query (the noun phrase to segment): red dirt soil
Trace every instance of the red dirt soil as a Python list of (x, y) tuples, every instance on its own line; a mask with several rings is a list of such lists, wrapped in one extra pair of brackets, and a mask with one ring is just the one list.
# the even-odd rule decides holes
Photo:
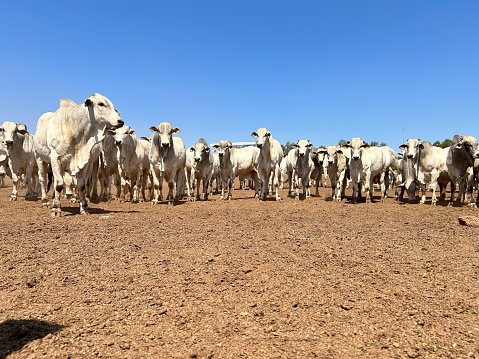
[(234, 190), (232, 201), (221, 201), (217, 193), (207, 202), (181, 202), (173, 207), (164, 204), (94, 201), (90, 203), (92, 215), (80, 216), (78, 205), (62, 199), (63, 217), (51, 219), (48, 209), (41, 208), (40, 201), (25, 201), (23, 189), (17, 202), (9, 202), (10, 186), (6, 187), (0, 189), (1, 242), (0, 251), (0, 358), (335, 358), (379, 357), (384, 358), (479, 358), (478, 276), (479, 262), (479, 228), (459, 224), (459, 217), (478, 217), (479, 210), (466, 207), (446, 207), (446, 201), (438, 205), (400, 204), (390, 197), (384, 202), (351, 204), (348, 198), (339, 203), (327, 201), (332, 189), (320, 188), (320, 197), (296, 201), (281, 189), (282, 202), (254, 200), (252, 191)]

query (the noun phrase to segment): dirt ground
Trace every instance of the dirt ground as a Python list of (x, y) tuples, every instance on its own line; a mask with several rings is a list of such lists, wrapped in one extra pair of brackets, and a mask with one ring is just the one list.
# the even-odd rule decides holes
[(479, 228), (461, 225), (457, 218), (471, 216), (478, 219), (479, 210), (466, 207), (448, 207), (441, 201), (438, 206), (398, 203), (391, 197), (385, 202), (351, 204), (347, 198), (340, 203), (328, 202), (331, 188), (320, 188), (320, 197), (296, 201), (281, 190), (283, 201), (257, 201), (252, 191), (235, 189), (232, 201), (219, 201), (219, 195), (213, 195), (208, 202), (181, 202), (176, 206), (94, 201), (90, 203), (92, 215), (80, 216), (78, 206), (63, 199), (64, 216), (52, 219), (47, 209), (41, 208), (40, 201), (25, 201), (22, 189), (18, 201), (9, 202), (10, 186), (0, 188), (1, 246), (0, 251), (0, 358), (364, 358), (479, 358), (479, 318), (478, 314)]

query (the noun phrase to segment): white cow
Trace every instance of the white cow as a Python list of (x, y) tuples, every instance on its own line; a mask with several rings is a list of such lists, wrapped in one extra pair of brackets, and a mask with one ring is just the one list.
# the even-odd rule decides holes
[(312, 145), (308, 140), (298, 140), (297, 144), (293, 144), (292, 147), (296, 152), (295, 161), (292, 165), (294, 174), (294, 187), (296, 191), (295, 199), (299, 200), (299, 183), (301, 182), (303, 189), (303, 193), (306, 199), (310, 199), (310, 185), (311, 175), (314, 168), (314, 164), (313, 159), (311, 155), (311, 151)]
[(231, 142), (226, 140), (222, 140), (218, 144), (213, 146), (218, 152), (220, 171), (220, 176), (222, 180), (221, 200), (225, 198), (225, 188), (228, 192), (228, 199), (232, 199), (232, 191), (234, 188), (234, 181), (236, 176), (250, 176), (253, 180), (255, 188), (255, 197), (258, 193), (259, 187), (258, 175), (256, 169), (258, 163), (259, 151), (256, 147), (249, 146), (241, 148), (234, 148)]
[(252, 132), (252, 136), (257, 138), (256, 142), (257, 146), (260, 150), (260, 153), (258, 159), (258, 171), (261, 188), (259, 196), (259, 200), (266, 200), (268, 193), (268, 182), (271, 174), (273, 177), (272, 179), (276, 197), (276, 201), (280, 201), (279, 190), (280, 165), (283, 154), (282, 148), (279, 142), (272, 137), (271, 132), (264, 128), (260, 128), (256, 131)]
[(6, 175), (11, 178), (12, 176), (8, 162), (8, 155), (6, 146), (3, 143), (3, 134), (0, 134), (0, 187), (4, 187), (5, 186), (4, 181), (4, 179)]
[(137, 139), (135, 131), (128, 126), (124, 126), (116, 130), (112, 130), (112, 134), (119, 151), (119, 170), (123, 188), (122, 195), (122, 199), (125, 200), (126, 193), (130, 193), (131, 202), (138, 202), (140, 192), (143, 200), (146, 201), (145, 193), (148, 176), (150, 169), (149, 155), (150, 149), (150, 142), (147, 140)]
[(448, 177), (446, 162), (449, 148), (445, 148), (445, 149), (434, 146), (428, 141), (419, 142), (421, 141), (418, 139), (408, 139), (406, 143), (399, 146), (405, 150), (404, 155), (412, 162), (414, 170), (414, 175), (418, 185), (420, 186), (422, 194), (420, 203), (424, 204), (426, 200), (426, 184), (429, 183), (429, 187), (432, 191), (432, 197), (431, 204), (435, 205), (437, 201), (436, 192), (436, 188), (438, 181), (447, 185)]
[(378, 147), (370, 147), (368, 143), (359, 138), (354, 138), (342, 146), (351, 149), (350, 174), (353, 186), (353, 191), (352, 202), (356, 204), (358, 189), (359, 185), (361, 187), (360, 191), (366, 192), (366, 202), (373, 201), (373, 180), (376, 176), (381, 189), (381, 201), (384, 201), (385, 186), (384, 179), (388, 166), (382, 150)]
[(327, 164), (325, 165), (326, 160), (324, 151), (327, 149), (323, 148), (315, 148), (313, 147), (311, 151), (312, 161), (313, 159), (314, 166), (313, 170), (311, 174), (311, 179), (315, 180), (315, 195), (319, 196), (319, 192), (318, 187), (320, 186), (324, 187), (323, 179), (323, 175), (327, 176)]
[(88, 215), (88, 206), (85, 194), (86, 183), (91, 174), (93, 162), (99, 159), (100, 148), (99, 143), (103, 140), (106, 129), (123, 127), (123, 122), (109, 99), (102, 95), (95, 93), (82, 104), (77, 105), (69, 99), (60, 99), (60, 108), (54, 113), (50, 112), (43, 115), (38, 120), (34, 145), (36, 159), (39, 169), (39, 177), (42, 190), (42, 203), (48, 206), (48, 199), (46, 189), (47, 167), (50, 163), (53, 172), (55, 196), (52, 207), (52, 215), (60, 214), (60, 196), (64, 186), (63, 175), (66, 171), (74, 177), (80, 201), (80, 213)]
[(0, 132), (3, 132), (3, 138), (2, 142), (6, 146), (8, 159), (8, 164), (11, 172), (13, 185), (12, 187), (11, 200), (16, 200), (18, 192), (18, 181), (24, 178), (24, 182), (26, 189), (25, 199), (29, 199), (34, 196), (36, 182), (37, 168), (33, 148), (34, 140), (34, 136), (29, 134), (25, 125), (8, 121), (4, 121), (0, 127)]
[[(190, 147), (189, 151), (193, 156), (192, 170), (186, 173), (187, 175), (193, 175), (196, 182), (196, 197), (192, 197), (190, 192), (188, 188), (188, 198), (200, 200), (200, 185), (202, 181), (203, 187), (203, 198), (205, 201), (208, 200), (208, 187), (210, 183), (213, 174), (214, 166), (214, 159), (209, 147), (208, 146), (206, 141), (202, 138), (192, 147)], [(187, 176), (187, 180), (189, 183), (190, 180)]]
[(340, 144), (334, 146), (328, 146), (326, 150), (319, 150), (325, 157), (328, 164), (327, 171), (331, 183), (332, 193), (331, 198), (339, 202), (345, 197), (345, 191), (347, 183), (348, 157), (343, 152), (350, 152), (348, 148), (341, 148)]
[[(167, 200), (169, 205), (173, 205), (174, 201), (182, 198), (184, 190), (184, 183), (186, 182), (189, 192), (189, 185), (185, 177), (185, 170), (186, 152), (184, 144), (181, 138), (172, 136), (173, 132), (175, 135), (181, 131), (177, 128), (173, 128), (171, 124), (166, 122), (161, 122), (157, 127), (153, 126), (149, 129), (155, 133), (151, 139), (151, 146), (149, 155), (150, 163), (152, 169), (153, 181), (153, 190), (154, 192), (152, 204), (156, 204), (161, 200), (160, 193), (160, 188), (164, 178), (168, 184), (168, 191)], [(176, 184), (176, 197), (173, 196), (173, 191)]]
[(100, 159), (100, 187), (101, 185), (100, 195), (105, 199), (110, 199), (112, 195), (111, 187), (113, 182), (116, 189), (115, 198), (119, 200), (121, 192), (121, 181), (119, 171), (119, 150), (115, 143), (114, 137), (110, 134), (105, 134), (102, 144), (102, 149)]
[[(447, 154), (446, 166), (451, 186), (451, 195), (449, 205), (453, 205), (456, 186), (456, 182), (459, 180), (467, 181), (466, 174), (468, 167), (472, 167), (475, 171), (477, 176), (477, 167), (474, 168), (475, 161), (479, 158), (479, 148), (477, 139), (471, 136), (464, 136), (454, 135), (452, 142)], [(460, 201), (466, 186), (465, 185), (460, 188), (460, 192), (457, 200)], [(475, 206), (474, 196), (470, 195), (470, 205)]]

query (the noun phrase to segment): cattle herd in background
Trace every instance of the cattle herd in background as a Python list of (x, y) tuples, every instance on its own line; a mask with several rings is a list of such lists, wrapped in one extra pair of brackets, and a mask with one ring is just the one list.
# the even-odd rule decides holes
[[(299, 199), (301, 186), (304, 198), (309, 199), (311, 186), (315, 186), (316, 196), (324, 178), (330, 181), (332, 201), (342, 201), (347, 185), (352, 185), (352, 203), (364, 193), (367, 201), (372, 201), (374, 187), (380, 187), (382, 202), (387, 195), (388, 188), (393, 187), (397, 198), (402, 200), (405, 190), (410, 201), (416, 201), (416, 192), (420, 191), (420, 203), (426, 202), (426, 184), (432, 192), (431, 204), (437, 203), (436, 188), (439, 184), (440, 196), (444, 198), (446, 185), (450, 184), (451, 195), (449, 204), (453, 204), (458, 185), (458, 201), (464, 201), (467, 194), (470, 204), (475, 206), (479, 165), (478, 141), (473, 137), (455, 135), (449, 148), (442, 149), (419, 139), (410, 139), (399, 147), (403, 151), (399, 153), (387, 146), (373, 147), (360, 138), (354, 138), (342, 145), (314, 148), (308, 140), (299, 140), (285, 157), (280, 144), (266, 128), (260, 128), (251, 134), (256, 138), (256, 145), (236, 149), (230, 141), (222, 140), (210, 148), (203, 138), (187, 149), (179, 137), (173, 136), (181, 131), (165, 121), (149, 129), (154, 133), (148, 138), (137, 138), (133, 129), (123, 123), (119, 113), (107, 97), (95, 93), (79, 105), (68, 99), (61, 99), (59, 109), (42, 115), (38, 121), (35, 135), (29, 134), (25, 125), (7, 121), (0, 124), (0, 186), (6, 174), (12, 179), (11, 200), (17, 200), (19, 183), (23, 182), (26, 191), (25, 198), (29, 199), (41, 193), (42, 205), (50, 208), (53, 216), (60, 214), (60, 200), (64, 193), (71, 196), (80, 203), (80, 213), (88, 214), (88, 196), (112, 197), (112, 184), (116, 187), (116, 199), (136, 201), (150, 199), (153, 204), (165, 200), (170, 204), (186, 196), (190, 200), (202, 199), (207, 200), (215, 183), (221, 199), (231, 199), (235, 178), (240, 177), (240, 183), (247, 179), (259, 200), (265, 200), (270, 194), (280, 201), (279, 189), (287, 182), (289, 195)], [(168, 193), (163, 197), (162, 189), (164, 180), (168, 185)], [(54, 196), (50, 204), (49, 187), (53, 188)], [(100, 194), (96, 187), (100, 181)]]

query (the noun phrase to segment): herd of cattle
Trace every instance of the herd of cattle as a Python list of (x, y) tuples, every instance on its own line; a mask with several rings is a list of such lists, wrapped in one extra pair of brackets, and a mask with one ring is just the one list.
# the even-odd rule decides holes
[[(96, 183), (100, 182), (100, 196), (111, 198), (113, 183), (116, 188), (116, 197), (124, 200), (127, 194), (132, 201), (146, 200), (147, 187), (153, 204), (163, 200), (162, 187), (164, 179), (168, 185), (166, 200), (170, 204), (184, 196), (185, 188), (189, 200), (200, 199), (200, 183), (204, 200), (208, 199), (214, 179), (221, 188), (221, 199), (231, 198), (235, 178), (239, 177), (241, 181), (249, 179), (259, 200), (265, 200), (270, 193), (274, 193), (276, 200), (280, 200), (279, 192), (285, 176), (289, 182), (289, 193), (299, 199), (301, 186), (306, 199), (310, 198), (310, 186), (314, 183), (318, 194), (318, 186), (326, 176), (331, 184), (333, 200), (340, 201), (344, 196), (345, 189), (351, 181), (353, 203), (365, 192), (367, 201), (372, 200), (374, 185), (381, 188), (381, 201), (386, 197), (389, 186), (394, 185), (396, 197), (402, 199), (405, 190), (410, 201), (416, 201), (416, 190), (422, 190), (420, 203), (426, 202), (426, 184), (432, 192), (431, 204), (437, 203), (436, 188), (439, 183), (440, 196), (445, 196), (445, 187), (450, 183), (450, 205), (454, 202), (456, 186), (460, 186), (457, 200), (463, 201), (467, 192), (471, 206), (475, 204), (479, 166), (478, 142), (474, 137), (455, 135), (449, 148), (434, 147), (430, 142), (411, 139), (400, 146), (400, 154), (387, 146), (375, 147), (356, 137), (342, 145), (314, 148), (308, 140), (299, 140), (284, 157), (282, 147), (266, 128), (260, 128), (251, 134), (256, 138), (256, 146), (235, 148), (231, 142), (224, 140), (212, 146), (216, 151), (211, 150), (203, 138), (187, 150), (179, 137), (172, 137), (181, 130), (165, 122), (149, 128), (154, 133), (148, 138), (137, 138), (133, 129), (125, 124), (109, 99), (95, 92), (81, 105), (67, 99), (61, 99), (59, 109), (42, 115), (38, 121), (35, 135), (29, 134), (25, 125), (7, 121), (0, 125), (0, 181), (7, 175), (12, 179), (11, 199), (16, 200), (20, 180), (26, 188), (25, 198), (31, 198), (41, 191), (42, 204), (51, 208), (53, 217), (60, 213), (60, 199), (65, 190), (79, 200), (81, 214), (88, 214), (88, 195), (98, 196)], [(53, 180), (54, 197), (50, 205), (47, 192)]]

